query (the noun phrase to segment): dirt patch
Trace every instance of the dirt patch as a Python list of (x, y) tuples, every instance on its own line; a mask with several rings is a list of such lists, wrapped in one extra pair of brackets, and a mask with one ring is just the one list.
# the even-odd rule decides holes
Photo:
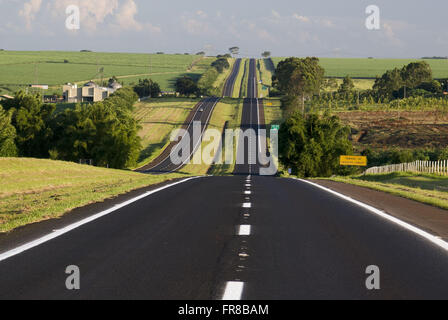
[(358, 150), (362, 150), (368, 146), (374, 149), (381, 149), (394, 147), (411, 149), (424, 148), (444, 148), (448, 146), (448, 113), (441, 111), (357, 111), (353, 112), (341, 112), (337, 114), (345, 124), (349, 125), (353, 129), (351, 138), (355, 146)]

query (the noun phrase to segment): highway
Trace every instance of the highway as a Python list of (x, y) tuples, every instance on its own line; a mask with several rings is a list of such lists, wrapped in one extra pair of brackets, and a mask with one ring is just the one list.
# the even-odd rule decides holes
[[(0, 248), (0, 299), (142, 299), (165, 300), (221, 300), (370, 299), (448, 299), (448, 244), (417, 229), (387, 218), (375, 209), (323, 189), (307, 181), (263, 176), (258, 175), (260, 165), (257, 160), (254, 164), (237, 166), (233, 177), (202, 177), (179, 181), (174, 184), (112, 204), (110, 209), (102, 212), (92, 208), (91, 217), (54, 230), (48, 230), (32, 243), (21, 243), (16, 235), (8, 235), (0, 242), (7, 250)], [(256, 130), (264, 123), (256, 88), (255, 62), (251, 61), (248, 96), (243, 107), (242, 127)], [(73, 265), (80, 268), (80, 290), (67, 290), (65, 268)], [(369, 290), (366, 285), (366, 269), (371, 266), (379, 267), (380, 290)], [(211, 108), (216, 99), (209, 98), (206, 108)], [(244, 149), (244, 156), (256, 151)]]
[[(448, 256), (447, 252), (413, 233), (372, 214), (366, 210), (301, 181), (254, 176), (248, 181), (246, 176), (233, 177), (207, 177), (191, 180), (151, 195), (30, 250), (0, 262), (0, 299), (108, 299), (203, 300), (223, 298), (229, 283), (242, 283), (242, 289), (236, 298), (247, 299), (411, 299), (448, 298)], [(65, 288), (65, 268), (70, 265), (78, 265), (81, 275), (81, 290), (70, 291)], [(381, 290), (371, 292), (365, 288), (366, 268), (370, 265), (377, 265), (381, 271)], [(251, 225), (251, 232), (240, 235), (240, 225)], [(243, 208), (245, 203), (251, 203), (250, 208)]]
[[(187, 120), (188, 125), (184, 126), (184, 130), (188, 131), (188, 135), (183, 135), (179, 143), (173, 142), (166, 148), (163, 151), (152, 163), (139, 169), (138, 172), (157, 174), (169, 173), (177, 171), (187, 164), (189, 160), (193, 157), (194, 153), (199, 147), (202, 140), (202, 135), (207, 127), (215, 107), (219, 100), (219, 98), (205, 98), (195, 106), (195, 107)], [(180, 164), (173, 163), (170, 155), (176, 153), (180, 153), (183, 143), (187, 143), (191, 144), (189, 148), (190, 152)], [(199, 122), (201, 123), (199, 135), (194, 135), (194, 122)]]
[[(216, 105), (219, 101), (219, 98), (212, 97), (203, 99), (200, 103), (197, 104), (190, 114), (183, 128), (187, 131), (190, 138), (190, 155), (184, 160), (188, 160), (193, 157), (194, 153), (199, 147), (202, 140), (202, 135), (193, 136), (194, 127), (193, 124), (196, 120), (201, 122), (201, 134), (207, 128), (212, 114)], [(172, 162), (170, 155), (176, 152), (179, 152), (183, 141), (170, 143), (156, 159), (149, 164), (143, 167), (138, 169), (139, 172), (157, 174), (171, 173), (180, 170), (189, 161), (184, 161), (180, 164), (176, 164)], [(232, 97), (236, 79), (240, 68), (241, 59), (237, 59), (229, 76), (224, 86), (223, 93), (223, 97)], [(187, 134), (184, 138), (188, 138)]]
[(244, 148), (237, 150), (241, 153), (238, 155), (239, 159), (245, 159), (242, 164), (236, 164), (234, 172), (235, 175), (258, 175), (260, 172), (260, 166), (258, 154), (260, 150), (260, 141), (261, 137), (259, 135), (260, 123), (262, 122), (260, 115), (264, 115), (262, 99), (258, 99), (258, 83), (256, 73), (256, 60), (251, 58), (249, 65), (249, 72), (247, 88), (247, 96), (243, 102), (243, 107), (241, 125), (241, 129), (245, 132), (248, 130), (254, 132), (255, 135), (248, 135), (245, 139), (244, 144), (245, 142)]
[(233, 93), (235, 84), (235, 81), (237, 77), (239, 72), (242, 59), (237, 59), (234, 64), (230, 75), (226, 81), (223, 91), (223, 97), (233, 97)]

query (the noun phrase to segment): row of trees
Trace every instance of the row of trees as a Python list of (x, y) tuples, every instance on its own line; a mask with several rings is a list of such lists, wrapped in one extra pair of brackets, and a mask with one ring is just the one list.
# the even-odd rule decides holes
[(30, 95), (20, 91), (13, 100), (3, 101), (3, 107), (0, 111), (0, 156), (16, 156), (42, 158), (49, 158), (70, 161), (78, 161), (82, 159), (92, 159), (97, 166), (108, 166), (114, 168), (125, 168), (135, 166), (142, 146), (138, 135), (139, 125), (132, 115), (134, 104), (138, 98), (137, 94), (130, 88), (123, 88), (102, 102), (78, 105), (74, 108), (67, 109), (63, 112), (55, 112), (55, 105), (42, 104), (40, 95)]
[(405, 98), (406, 96), (405, 89), (416, 89), (436, 91), (441, 91), (441, 85), (433, 81), (433, 76), (431, 68), (427, 62), (422, 61), (409, 64), (400, 69), (398, 68), (385, 72), (382, 76), (377, 78), (373, 87), (373, 90), (377, 92), (379, 96), (390, 98), (394, 97), (397, 98)]
[(211, 67), (201, 76), (197, 83), (190, 77), (186, 76), (177, 79), (175, 84), (176, 92), (178, 92), (182, 95), (187, 96), (194, 95), (198, 96), (205, 95), (217, 95), (218, 93), (214, 85), (219, 75), (225, 71), (225, 70), (231, 68), (228, 59), (230, 55), (219, 55), (215, 61), (211, 63)]

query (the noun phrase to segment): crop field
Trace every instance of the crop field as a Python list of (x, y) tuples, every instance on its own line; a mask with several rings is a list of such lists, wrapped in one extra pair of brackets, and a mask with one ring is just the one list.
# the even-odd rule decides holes
[(77, 83), (93, 80), (100, 80), (99, 69), (104, 68), (104, 79), (115, 76), (125, 83), (137, 82), (141, 78), (153, 78), (160, 83), (162, 90), (169, 91), (173, 90), (174, 79), (184, 74), (188, 74), (197, 78), (207, 69), (214, 58), (204, 58), (193, 55), (143, 54), (111, 53), (77, 52), (28, 52), (0, 51), (0, 92), (10, 92), (29, 84), (46, 84), (55, 87), (68, 82)]
[[(337, 77), (341, 78), (347, 75), (356, 78), (375, 78), (376, 76), (380, 76), (386, 71), (395, 68), (400, 68), (409, 63), (422, 60), (416, 59), (378, 59), (356, 58), (320, 58), (321, 65), (326, 71), (326, 77)], [(435, 78), (448, 78), (448, 60), (440, 60), (431, 59), (425, 60), (431, 67)], [(273, 59), (275, 65), (285, 58), (279, 58), (277, 57)]]

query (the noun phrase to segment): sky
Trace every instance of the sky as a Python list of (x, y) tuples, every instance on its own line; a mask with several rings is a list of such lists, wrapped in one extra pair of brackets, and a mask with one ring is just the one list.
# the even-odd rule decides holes
[[(258, 57), (264, 51), (271, 51), (273, 56), (364, 57), (391, 58), (419, 58), (425, 56), (448, 56), (448, 0), (442, 0), (306, 0), (228, 0), (224, 1), (208, 0), (0, 0), (0, 49), (11, 50), (51, 50), (78, 51), (84, 49), (106, 52), (138, 52), (195, 53), (204, 51), (209, 55), (226, 53), (231, 46), (239, 46), (242, 56)], [(71, 18), (66, 12), (68, 5), (76, 5), (80, 11), (79, 30), (66, 29), (66, 19)], [(376, 5), (379, 10), (379, 29), (370, 30), (366, 26), (366, 20), (371, 15), (366, 13), (368, 5)]]

